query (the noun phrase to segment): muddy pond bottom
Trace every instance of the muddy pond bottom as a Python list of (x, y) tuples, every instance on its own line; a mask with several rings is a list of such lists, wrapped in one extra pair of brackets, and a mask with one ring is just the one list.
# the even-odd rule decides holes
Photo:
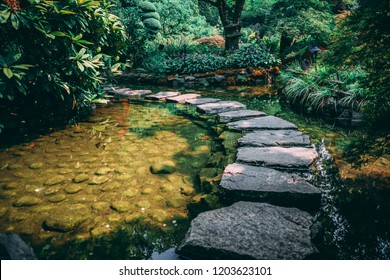
[(147, 259), (157, 252), (163, 252), (178, 245), (189, 225), (187, 205), (196, 193), (196, 184), (198, 171), (206, 165), (214, 144), (206, 129), (201, 128), (188, 119), (177, 115), (173, 106), (121, 104), (116, 103), (98, 108), (88, 120), (68, 128), (35, 139), (28, 143), (13, 146), (0, 152), (0, 232), (19, 234), (33, 246), (39, 258), (46, 259)]

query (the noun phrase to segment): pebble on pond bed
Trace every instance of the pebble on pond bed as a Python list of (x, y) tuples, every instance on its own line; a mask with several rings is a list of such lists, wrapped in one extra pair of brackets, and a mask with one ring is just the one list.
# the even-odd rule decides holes
[(83, 173), (81, 174), (76, 175), (73, 179), (73, 182), (77, 183), (81, 183), (87, 181), (89, 178), (90, 177), (86, 174)]
[(130, 210), (131, 210), (132, 206), (129, 202), (125, 201), (116, 201), (112, 203), (111, 206), (114, 210), (120, 213), (127, 212)]
[(66, 177), (59, 175), (55, 175), (57, 176), (54, 176), (46, 180), (44, 184), (48, 186), (52, 186), (53, 185), (65, 183), (67, 179), (66, 178)]
[(40, 203), (42, 201), (38, 198), (33, 196), (24, 196), (22, 197), (21, 197), (13, 203), (13, 206), (16, 207), (27, 207), (36, 205)]

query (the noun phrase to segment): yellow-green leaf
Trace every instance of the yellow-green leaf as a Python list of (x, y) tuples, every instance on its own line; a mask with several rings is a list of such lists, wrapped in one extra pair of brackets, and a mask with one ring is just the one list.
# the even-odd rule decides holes
[(12, 25), (16, 31), (17, 29), (18, 31), (20, 24), (20, 22), (16, 15), (13, 12), (11, 15), (11, 21)]
[(77, 13), (67, 10), (63, 10), (65, 9), (61, 10), (60, 9), (60, 13), (68, 15), (73, 15)]
[(5, 75), (6, 75), (8, 79), (11, 79), (13, 77), (13, 73), (11, 69), (7, 67), (2, 69), (4, 70), (3, 71)]

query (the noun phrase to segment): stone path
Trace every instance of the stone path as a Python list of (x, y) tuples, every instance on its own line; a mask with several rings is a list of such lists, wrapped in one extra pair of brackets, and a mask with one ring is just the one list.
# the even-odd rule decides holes
[[(178, 92), (161, 92), (153, 95), (146, 95), (145, 99), (183, 103), (196, 108), (198, 112), (216, 117), (217, 122), (224, 127), (224, 131), (236, 131), (247, 133), (238, 140), (236, 163), (230, 164), (225, 168), (220, 185), (220, 195), (233, 205), (201, 214), (193, 220), (185, 238), (178, 248), (178, 252), (189, 257), (206, 259), (211, 257), (241, 259), (301, 259), (312, 258), (317, 251), (311, 239), (315, 234), (314, 219), (306, 210), (317, 210), (320, 204), (321, 191), (293, 172), (305, 170), (309, 172), (319, 155), (311, 145), (309, 137), (298, 130), (297, 126), (278, 117), (268, 116), (263, 112), (246, 109), (245, 105), (235, 101), (223, 101), (213, 98), (201, 98), (196, 94), (182, 95)], [(130, 89), (117, 88), (111, 92), (118, 95), (131, 92)]]

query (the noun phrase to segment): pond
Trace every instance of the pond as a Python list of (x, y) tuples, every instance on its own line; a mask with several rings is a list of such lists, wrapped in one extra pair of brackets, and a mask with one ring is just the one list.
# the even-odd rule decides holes
[(198, 171), (206, 164), (215, 145), (207, 130), (198, 126), (188, 119), (175, 114), (175, 109), (156, 105), (146, 106), (136, 105), (125, 102), (108, 105), (97, 109), (87, 120), (76, 125), (42, 136), (24, 144), (15, 145), (0, 152), (1, 218), (0, 231), (18, 233), (32, 243), (40, 258), (61, 259), (145, 259), (176, 246), (181, 240), (188, 227), (189, 220), (187, 206), (195, 192)]
[[(78, 124), (5, 149), (0, 153), (1, 215), (1, 231), (18, 233), (33, 244), (41, 259), (168, 259), (177, 258), (172, 249), (182, 240), (192, 217), (188, 205), (203, 191), (199, 189), (199, 171), (207, 165), (211, 154), (222, 150), (217, 135), (202, 122), (182, 115), (186, 111), (171, 104), (129, 104), (125, 102), (112, 104), (97, 109), (89, 119)], [(321, 259), (390, 259), (390, 219), (388, 213), (390, 209), (390, 189), (382, 188), (373, 189), (363, 185), (356, 187), (346, 186), (339, 179), (339, 170), (335, 167), (334, 162), (343, 167), (340, 171), (353, 172), (341, 157), (343, 142), (352, 135), (348, 130), (335, 128), (316, 119), (302, 116), (292, 111), (281, 103), (277, 94), (269, 87), (244, 88), (210, 89), (208, 90), (179, 89), (182, 93), (196, 92), (204, 96), (238, 101), (247, 105), (249, 109), (261, 110), (270, 115), (276, 115), (294, 123), (311, 137), (321, 155), (316, 172), (308, 179), (323, 190), (322, 208), (315, 216), (323, 225), (322, 239), (317, 241)], [(168, 170), (161, 175), (151, 171), (163, 162)], [(148, 87), (155, 92), (168, 89), (160, 87)], [(387, 172), (389, 167), (385, 161), (382, 167)], [(73, 219), (77, 212), (77, 220)]]

